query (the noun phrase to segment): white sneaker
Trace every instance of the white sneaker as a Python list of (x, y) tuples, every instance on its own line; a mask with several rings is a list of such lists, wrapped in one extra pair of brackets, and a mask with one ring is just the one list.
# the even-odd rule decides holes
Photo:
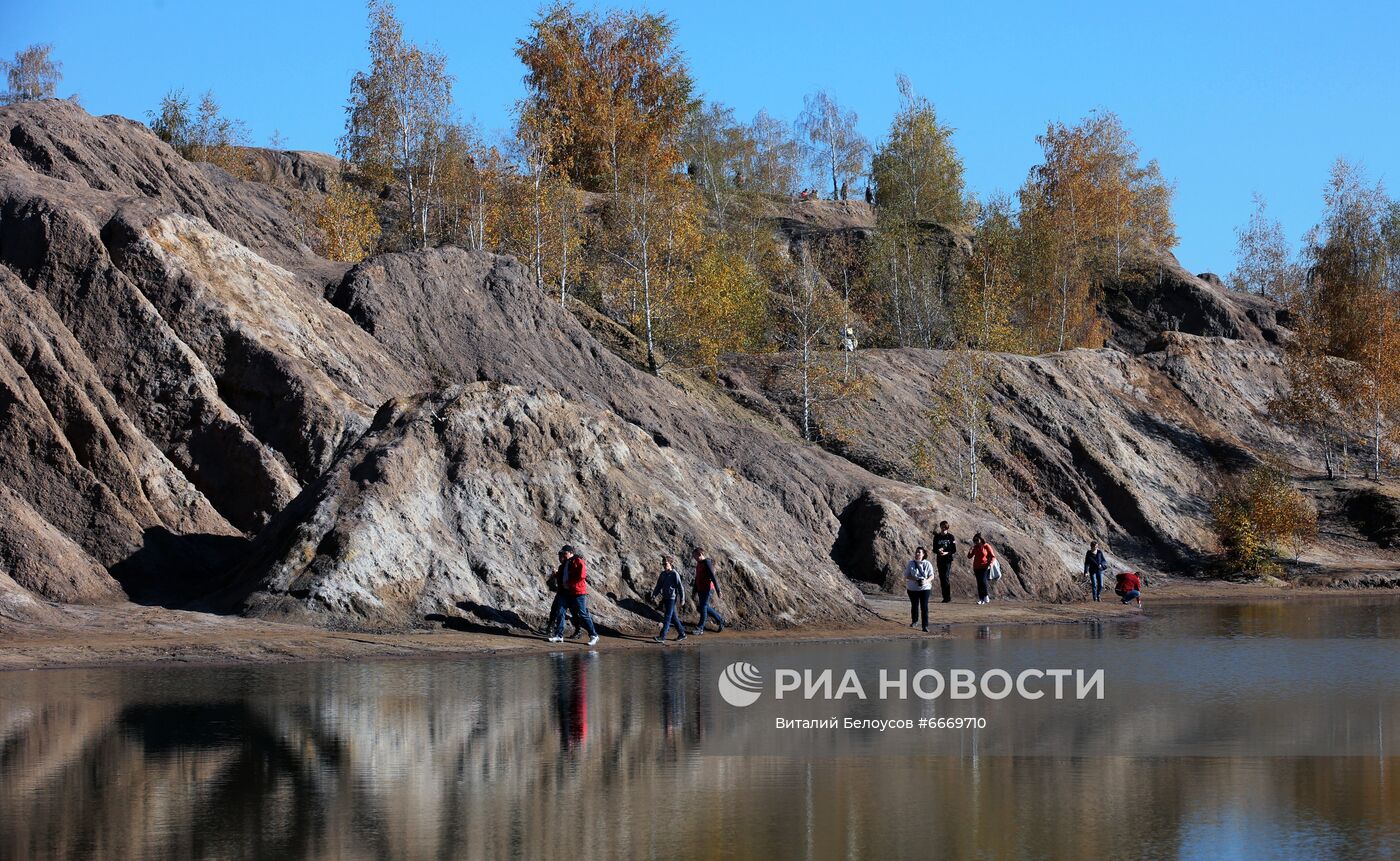
[(588, 644), (590, 646), (596, 645), (599, 641), (599, 636), (595, 634), (589, 639)]
[(563, 638), (559, 636), (551, 636), (548, 638), (548, 642), (553, 643), (558, 643), (563, 641)]

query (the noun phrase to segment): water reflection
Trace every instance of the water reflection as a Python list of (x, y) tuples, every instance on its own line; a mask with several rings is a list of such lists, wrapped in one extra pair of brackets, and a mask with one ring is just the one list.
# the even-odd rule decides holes
[[(244, 857), (301, 859), (456, 858), (834, 857), (1377, 858), (1400, 852), (1400, 787), (1394, 758), (937, 758), (918, 755), (850, 758), (707, 755), (744, 727), (715, 719), (714, 669), (732, 656), (717, 649), (668, 649), (627, 654), (570, 652), (542, 657), (226, 669), (172, 668), (11, 673), (0, 679), (0, 858), (185, 859)], [(1370, 614), (1285, 613), (1204, 607), (1182, 612), (1173, 630), (1236, 636), (1395, 636), (1394, 624)], [(1121, 628), (1087, 624), (1028, 636), (1099, 639), (1110, 649)], [(1148, 717), (1124, 710), (1121, 724), (1083, 727), (1091, 735), (1142, 732)], [(996, 629), (986, 635), (1021, 638), (1027, 629)], [(1138, 636), (1166, 636), (1148, 620)]]

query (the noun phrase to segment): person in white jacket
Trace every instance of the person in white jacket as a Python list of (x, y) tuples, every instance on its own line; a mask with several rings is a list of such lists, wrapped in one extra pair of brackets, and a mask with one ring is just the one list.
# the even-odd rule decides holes
[(932, 564), (927, 558), (927, 550), (921, 546), (916, 549), (914, 558), (908, 563), (904, 572), (905, 583), (911, 604), (911, 628), (920, 623), (924, 632), (928, 632), (928, 608), (933, 578), (935, 574)]

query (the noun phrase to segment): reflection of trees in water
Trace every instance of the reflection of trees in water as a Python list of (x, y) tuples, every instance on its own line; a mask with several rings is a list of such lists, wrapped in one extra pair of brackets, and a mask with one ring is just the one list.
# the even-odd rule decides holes
[(105, 694), (85, 695), (69, 676), (32, 674), (0, 710), (0, 858), (209, 858), (235, 855), (284, 858), (647, 857), (706, 846), (730, 858), (788, 857), (813, 846), (819, 854), (889, 857), (933, 851), (938, 856), (1173, 857), (1193, 824), (1210, 824), (1231, 811), (1278, 830), (1309, 820), (1330, 828), (1336, 857), (1374, 857), (1388, 823), (1400, 822), (1400, 795), (1390, 759), (828, 759), (698, 756), (703, 733), (724, 733), (707, 719), (713, 673), (678, 649), (647, 660), (570, 653), (539, 659), (285, 668), (234, 674), (106, 671)]

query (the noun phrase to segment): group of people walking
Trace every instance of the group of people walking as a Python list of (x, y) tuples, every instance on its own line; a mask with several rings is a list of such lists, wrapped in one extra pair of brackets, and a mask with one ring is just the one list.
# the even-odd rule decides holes
[[(948, 521), (942, 521), (933, 539), (934, 559), (929, 561), (927, 548), (921, 546), (917, 548), (913, 559), (905, 566), (904, 579), (911, 606), (911, 628), (922, 624), (923, 631), (928, 631), (928, 609), (935, 575), (938, 579), (942, 603), (951, 603), (951, 570), (958, 552), (957, 538), (951, 533)], [(1000, 579), (1000, 563), (994, 549), (980, 532), (973, 536), (972, 546), (967, 555), (971, 561), (973, 574), (977, 585), (979, 605), (990, 603), (993, 582)]]
[[(703, 634), (708, 621), (713, 620), (720, 632), (726, 623), (711, 602), (721, 594), (713, 562), (700, 547), (692, 551), (695, 570), (689, 591), (672, 555), (664, 555), (651, 597), (661, 602), (662, 626), (654, 641), (665, 643), (673, 626), (680, 641), (688, 636), (679, 611), (686, 606), (688, 592), (697, 609), (697, 622), (691, 634)], [(951, 603), (951, 572), (959, 551), (957, 538), (951, 533), (948, 521), (941, 521), (932, 542), (934, 556), (930, 560), (927, 548), (919, 545), (904, 571), (904, 581), (910, 602), (911, 628), (921, 625), (924, 632), (929, 630), (929, 604), (936, 578), (943, 603)], [(548, 622), (548, 642), (562, 642), (567, 617), (572, 617), (574, 638), (586, 630), (590, 647), (600, 639), (587, 607), (587, 564), (571, 545), (565, 545), (559, 552), (559, 564), (547, 583), (555, 591)], [(970, 562), (978, 593), (977, 605), (991, 602), (993, 586), (1003, 576), (996, 550), (977, 532), (966, 555)], [(1100, 601), (1108, 559), (1097, 541), (1091, 541), (1083, 566), (1093, 601)], [(1141, 607), (1142, 580), (1134, 571), (1118, 572), (1114, 591), (1124, 604), (1134, 603)]]
[[(599, 638), (587, 606), (587, 563), (570, 544), (559, 550), (559, 566), (549, 579), (548, 585), (556, 592), (548, 622), (549, 642), (562, 642), (567, 615), (574, 623), (574, 638), (586, 629), (589, 637), (588, 645), (595, 645)], [(686, 639), (687, 634), (680, 617), (680, 609), (685, 606), (687, 591), (673, 556), (661, 556), (661, 570), (650, 595), (661, 602), (663, 617), (662, 628), (655, 640), (664, 643), (671, 627), (675, 628), (678, 640)], [(724, 620), (712, 604), (712, 600), (720, 596), (720, 586), (713, 563), (702, 548), (695, 548), (692, 553), (695, 564), (695, 574), (689, 591), (698, 610), (698, 620), (692, 634), (704, 634), (707, 621), (713, 620), (720, 632), (724, 629)]]
[[(948, 521), (941, 521), (933, 540), (934, 556), (930, 561), (926, 547), (920, 545), (904, 569), (904, 582), (910, 602), (911, 628), (919, 626), (927, 633), (929, 606), (935, 575), (938, 582), (943, 603), (951, 603), (951, 571), (958, 552), (957, 540), (950, 531)], [(967, 554), (977, 586), (978, 606), (991, 602), (993, 586), (1002, 577), (1000, 562), (994, 549), (981, 533), (976, 533)], [(1083, 571), (1088, 580), (1093, 602), (1100, 601), (1104, 577), (1109, 567), (1106, 556), (1096, 540), (1091, 542), (1084, 560)], [(1115, 592), (1124, 604), (1135, 602), (1140, 608), (1142, 583), (1139, 575), (1131, 571), (1122, 571), (1116, 575)]]

